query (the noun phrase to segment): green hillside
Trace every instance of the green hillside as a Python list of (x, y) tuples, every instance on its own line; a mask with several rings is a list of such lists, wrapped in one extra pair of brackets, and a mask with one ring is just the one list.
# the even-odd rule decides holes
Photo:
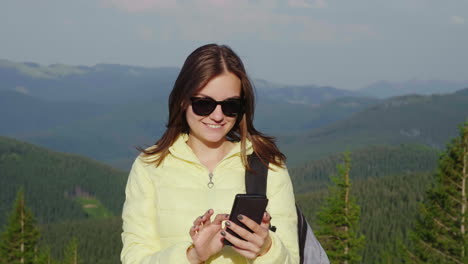
[(439, 148), (443, 147), (448, 140), (457, 134), (457, 126), (468, 118), (468, 88), (452, 94), (424, 96), (405, 96), (389, 99), (377, 105), (373, 106), (346, 119), (324, 127), (304, 133), (293, 133), (279, 137), (279, 142), (282, 148), (295, 165), (331, 154), (370, 145), (383, 144), (417, 143)]
[[(19, 187), (24, 186), (27, 204), (31, 207), (39, 223), (51, 223), (66, 220), (86, 219), (98, 216), (113, 215), (120, 215), (121, 209), (124, 199), (124, 188), (128, 173), (114, 169), (109, 166), (101, 164), (88, 158), (70, 154), (56, 152), (12, 139), (0, 136), (0, 226), (6, 222), (6, 214), (10, 209)], [(89, 198), (93, 201), (94, 205), (90, 202)], [(89, 209), (95, 209), (96, 213)]]
[[(351, 158), (353, 161), (350, 172), (351, 177), (356, 180), (372, 178), (377, 178), (404, 173), (411, 173), (432, 171), (436, 168), (439, 155), (439, 150), (422, 145), (402, 144), (393, 146), (385, 145), (379, 145), (371, 146), (354, 150), (351, 154)], [(337, 173), (336, 168), (336, 164), (342, 162), (342, 154), (334, 154), (318, 160), (313, 160), (305, 163), (301, 166), (290, 169), (290, 174), (293, 181), (296, 193), (308, 192), (325, 188), (329, 182), (329, 176)]]

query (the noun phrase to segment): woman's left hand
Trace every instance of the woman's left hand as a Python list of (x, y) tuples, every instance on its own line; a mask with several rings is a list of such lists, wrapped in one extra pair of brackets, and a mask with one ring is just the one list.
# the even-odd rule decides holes
[(245, 257), (249, 259), (254, 259), (259, 256), (263, 255), (268, 252), (271, 246), (272, 242), (271, 238), (269, 234), (270, 220), (271, 216), (265, 211), (261, 224), (258, 224), (254, 221), (247, 217), (243, 215), (239, 215), (238, 218), (240, 221), (253, 231), (253, 233), (241, 227), (230, 221), (226, 222), (226, 228), (229, 228), (245, 240), (245, 241), (238, 238), (234, 236), (227, 232), (224, 232), (225, 238), (226, 239), (233, 244), (233, 249)]

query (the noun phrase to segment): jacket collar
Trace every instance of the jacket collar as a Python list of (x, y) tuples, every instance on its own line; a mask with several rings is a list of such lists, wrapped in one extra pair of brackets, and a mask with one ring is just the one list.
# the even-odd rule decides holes
[[(171, 147), (169, 149), (170, 153), (174, 156), (180, 159), (188, 161), (194, 163), (201, 164), (198, 158), (188, 144), (186, 143), (188, 139), (188, 134), (182, 132), (178, 137)], [(231, 150), (223, 159), (224, 160), (229, 158), (233, 156), (241, 156), (241, 142), (234, 142), (235, 146)], [(246, 140), (246, 154), (248, 155), (253, 152), (252, 144), (250, 140)]]

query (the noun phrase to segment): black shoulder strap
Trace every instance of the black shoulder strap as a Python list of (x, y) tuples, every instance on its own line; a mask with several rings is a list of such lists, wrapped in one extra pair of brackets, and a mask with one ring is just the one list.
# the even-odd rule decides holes
[(266, 195), (266, 194), (268, 167), (263, 164), (255, 152), (248, 156), (248, 161), (250, 170), (246, 170), (245, 174), (245, 178), (246, 194), (261, 194)]

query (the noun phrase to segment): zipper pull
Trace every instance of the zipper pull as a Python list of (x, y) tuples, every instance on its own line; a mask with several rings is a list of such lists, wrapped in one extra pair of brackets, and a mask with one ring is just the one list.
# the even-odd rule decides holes
[(209, 176), (209, 181), (207, 185), (210, 189), (214, 186), (214, 184), (212, 180), (213, 176), (213, 174), (211, 171), (208, 176)]

